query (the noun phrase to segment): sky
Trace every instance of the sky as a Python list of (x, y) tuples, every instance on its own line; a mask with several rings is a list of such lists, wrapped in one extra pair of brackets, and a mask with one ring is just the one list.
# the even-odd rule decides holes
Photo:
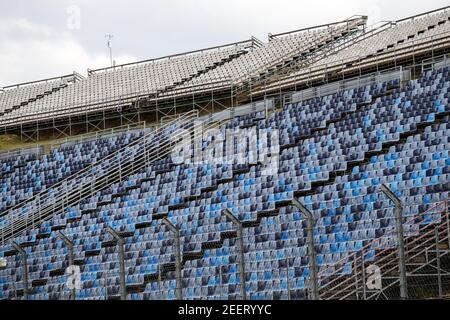
[(369, 25), (382, 21), (395, 20), (450, 5), (448, 0), (315, 0), (311, 1), (293, 0), (131, 0), (124, 1), (111, 0), (0, 0), (0, 87), (30, 81), (69, 74), (76, 71), (84, 75), (91, 69), (110, 66), (106, 34), (113, 34), (112, 45), (113, 59), (119, 64), (137, 61), (249, 39), (254, 36), (266, 43), (268, 33), (278, 33), (343, 20), (354, 15), (369, 15)]

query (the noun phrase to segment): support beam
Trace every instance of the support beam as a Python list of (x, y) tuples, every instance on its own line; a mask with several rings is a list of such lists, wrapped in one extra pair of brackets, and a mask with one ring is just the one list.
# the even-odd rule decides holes
[(28, 257), (26, 252), (20, 245), (15, 242), (11, 242), (14, 249), (16, 249), (21, 256), (22, 260), (22, 267), (23, 289), (23, 295), (25, 300), (29, 300), (29, 293), (28, 274), (28, 270), (27, 259)]
[[(68, 256), (69, 266), (74, 266), (74, 255), (73, 248), (74, 244), (73, 243), (65, 234), (60, 231), (57, 233), (57, 237), (61, 239), (65, 244), (68, 250)], [(71, 300), (76, 300), (76, 290), (75, 286), (74, 286), (71, 291)]]
[(240, 288), (241, 300), (247, 300), (246, 290), (245, 265), (244, 251), (243, 234), (243, 229), (242, 222), (237, 218), (234, 215), (228, 208), (222, 211), (224, 215), (230, 219), (236, 227), (237, 231), (237, 238), (239, 250), (239, 266)]
[(400, 280), (400, 299), (408, 299), (407, 279), (406, 270), (405, 250), (404, 243), (403, 218), (403, 207), (401, 201), (384, 183), (381, 187), (381, 191), (394, 203), (395, 209), (396, 225), (396, 229), (398, 244), (399, 270)]
[(298, 200), (294, 199), (291, 202), (292, 206), (293, 206), (300, 210), (304, 218), (307, 222), (307, 232), (308, 246), (309, 262), (309, 266), (311, 274), (310, 279), (310, 292), (309, 296), (311, 300), (319, 300), (318, 285), (318, 273), (316, 253), (315, 247), (313, 229), (314, 231), (315, 220), (312, 213), (301, 203)]
[(115, 230), (108, 226), (107, 231), (116, 241), (119, 249), (119, 258), (120, 280), (120, 288), (121, 300), (126, 300), (126, 289), (125, 272), (124, 251), (124, 241), (123, 237), (118, 234)]
[(163, 222), (170, 230), (173, 233), (175, 242), (175, 259), (176, 287), (176, 298), (177, 300), (181, 300), (183, 299), (182, 295), (181, 264), (181, 253), (180, 236), (179, 229), (171, 222), (166, 218), (163, 218)]

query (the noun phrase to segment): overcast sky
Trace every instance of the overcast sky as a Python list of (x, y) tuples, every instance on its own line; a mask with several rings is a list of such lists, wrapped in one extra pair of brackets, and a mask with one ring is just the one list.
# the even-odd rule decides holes
[(105, 34), (113, 34), (113, 55), (118, 64), (140, 60), (248, 39), (253, 35), (266, 43), (268, 33), (277, 33), (342, 20), (357, 14), (369, 15), (369, 24), (384, 20), (394, 20), (449, 5), (449, 0), (313, 0), (309, 1), (291, 0), (132, 0), (123, 1), (102, 0), (0, 0), (0, 86), (41, 79), (70, 73), (74, 70), (85, 75), (87, 69), (109, 66), (109, 56)]

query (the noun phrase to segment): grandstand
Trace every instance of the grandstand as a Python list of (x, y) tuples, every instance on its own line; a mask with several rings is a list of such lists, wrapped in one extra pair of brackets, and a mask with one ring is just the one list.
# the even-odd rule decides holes
[[(262, 300), (311, 299), (409, 299), (442, 298), (450, 294), (450, 122), (450, 6), (397, 21), (367, 26), (367, 16), (353, 16), (346, 20), (269, 36), (267, 43), (254, 38), (243, 41), (145, 61), (89, 71), (86, 78), (77, 73), (0, 89), (0, 134), (16, 135), (34, 146), (0, 153), (0, 299), (5, 300), (158, 300), (243, 299)], [(43, 139), (53, 139), (53, 145), (41, 146)]]

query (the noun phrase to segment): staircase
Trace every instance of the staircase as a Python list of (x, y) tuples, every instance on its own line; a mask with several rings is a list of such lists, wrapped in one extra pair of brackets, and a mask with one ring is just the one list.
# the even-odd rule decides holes
[(212, 65), (208, 66), (203, 69), (199, 70), (196, 74), (193, 74), (188, 77), (181, 80), (163, 88), (157, 91), (157, 96), (163, 96), (172, 91), (177, 89), (177, 87), (181, 86), (204, 74), (221, 66), (239, 57), (248, 53), (248, 50), (241, 50), (237, 52), (228, 56), (228, 57), (221, 59), (221, 61), (216, 62)]
[(159, 128), (145, 135), (106, 157), (47, 189), (25, 202), (4, 212), (1, 216), (6, 224), (0, 231), (0, 237), (3, 246), (11, 238), (21, 235), (24, 231), (35, 228), (43, 221), (50, 219), (56, 215), (64, 212), (67, 208), (78, 204), (85, 199), (139, 171), (155, 161), (169, 154), (177, 143), (194, 128), (194, 121), (198, 115), (196, 111), (191, 111)]
[(2, 111), (0, 111), (0, 116), (6, 115), (31, 103), (39, 100), (45, 97), (61, 90), (62, 89), (67, 87), (69, 83), (80, 81), (84, 77), (79, 74), (75, 72), (72, 74), (56, 78), (52, 78), (45, 80), (25, 83), (7, 87), (5, 88), (21, 88), (25, 85), (32, 85), (37, 83), (41, 83), (45, 81), (49, 81), (58, 80), (56, 83), (52, 84), (52, 87), (46, 91), (42, 91), (34, 97), (30, 97), (27, 101), (23, 101), (19, 104), (11, 106), (9, 109), (5, 109)]
[(237, 86), (235, 91), (238, 101), (245, 101), (251, 93), (257, 91), (268, 84), (273, 82), (282, 77), (306, 66), (314, 62), (335, 51), (344, 44), (353, 43), (357, 37), (361, 35), (361, 27), (365, 27), (367, 17), (361, 17), (357, 18), (351, 18), (345, 21), (347, 25), (347, 31), (332, 33), (325, 39), (320, 41), (316, 41), (309, 49), (302, 52), (296, 50), (279, 59), (279, 61), (269, 63), (259, 68), (250, 74), (248, 74), (236, 81)]

